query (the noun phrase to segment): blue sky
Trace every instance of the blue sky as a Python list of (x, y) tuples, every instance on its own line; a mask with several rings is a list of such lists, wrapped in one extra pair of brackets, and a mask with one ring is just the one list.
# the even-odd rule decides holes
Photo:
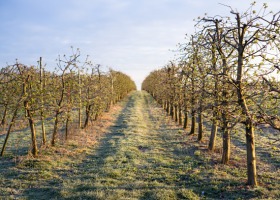
[[(218, 14), (229, 15), (229, 10), (225, 7), (218, 4), (220, 3), (227, 4), (241, 11), (247, 8), (252, 1), (246, 0), (237, 0), (233, 1), (227, 0), (0, 0), (0, 67), (5, 67), (6, 63), (13, 64), (17, 58), (21, 63), (34, 66), (41, 55), (49, 70), (53, 70), (56, 65), (55, 61), (59, 54), (70, 55), (71, 47), (80, 48), (82, 56), (90, 55), (90, 59), (95, 63), (121, 71), (131, 76), (139, 87), (144, 78), (153, 70), (162, 67), (174, 58), (176, 45), (183, 42), (186, 33), (191, 34), (195, 31), (193, 19), (206, 13), (212, 16)], [(271, 10), (278, 11), (280, 7), (280, 0), (266, 0)], [(257, 1), (259, 5), (264, 1)]]

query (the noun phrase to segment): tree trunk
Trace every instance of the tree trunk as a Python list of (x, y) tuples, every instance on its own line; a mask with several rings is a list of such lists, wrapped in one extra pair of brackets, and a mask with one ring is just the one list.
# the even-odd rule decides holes
[(208, 150), (213, 151), (214, 151), (215, 147), (215, 146), (217, 131), (218, 126), (217, 125), (217, 121), (215, 117), (215, 115), (213, 112), (213, 118), (212, 123), (211, 132), (208, 148)]
[(1, 156), (3, 156), (6, 148), (7, 142), (9, 138), (12, 128), (13, 124), (14, 125), (18, 110), (19, 107), (17, 106), (13, 114), (11, 121), (9, 125), (5, 139), (1, 152)]
[(106, 102), (106, 107), (105, 112), (109, 112), (109, 111), (111, 107), (111, 103), (109, 101), (107, 104)]
[(187, 128), (188, 120), (188, 113), (185, 109), (184, 116), (184, 121), (183, 128), (186, 129)]
[[(221, 163), (224, 164), (228, 164), (228, 163), (230, 159), (230, 155), (231, 151), (230, 152), (231, 145), (229, 125), (228, 114), (228, 108), (229, 104), (228, 100), (229, 92), (229, 88), (227, 84), (227, 80), (228, 81), (226, 77), (223, 77), (222, 82), (223, 87), (222, 90), (222, 128), (221, 128), (223, 140), (223, 148), (222, 159)], [(222, 54), (223, 60), (222, 58), (223, 73), (225, 74), (229, 73), (228, 72), (227, 60), (223, 57), (226, 57)]]
[(78, 69), (78, 78), (79, 94), (79, 101), (78, 116), (78, 124), (79, 128), (82, 128), (82, 91), (81, 80), (80, 69)]
[(215, 24), (217, 28), (216, 33), (217, 31), (217, 36), (215, 33), (215, 37), (211, 37), (213, 42), (211, 42), (211, 61), (212, 67), (214, 74), (214, 89), (213, 93), (214, 101), (214, 107), (212, 108), (213, 112), (212, 118), (213, 116), (212, 122), (211, 133), (209, 141), (208, 150), (213, 151), (214, 151), (215, 147), (216, 137), (217, 133), (217, 129), (218, 119), (217, 121), (218, 115), (218, 105), (219, 99), (218, 95), (219, 87), (218, 89), (219, 76), (216, 74), (218, 73), (217, 68), (217, 54), (216, 56), (217, 51), (217, 49), (220, 54), (221, 52), (219, 50), (220, 38), (218, 26), (218, 21), (215, 21)]
[(191, 135), (195, 133), (196, 119), (196, 111), (194, 107), (195, 105), (194, 89), (194, 81), (192, 77), (192, 80), (191, 85), (192, 83), (191, 92), (191, 103), (190, 101), (191, 105), (191, 129), (189, 135)]
[(221, 163), (224, 164), (228, 164), (230, 157), (230, 133), (228, 127), (228, 123), (227, 123), (225, 124), (224, 124), (222, 128), (223, 140), (223, 148), (222, 159)]
[(169, 114), (172, 118), (173, 120), (174, 112), (174, 107), (172, 102), (170, 105), (170, 113)]
[(3, 117), (2, 115), (1, 125), (5, 128), (7, 114), (8, 106), (9, 105), (5, 104), (4, 108)]
[(28, 115), (28, 119), (31, 132), (32, 140), (32, 155), (36, 157), (38, 155), (38, 151), (36, 137), (36, 132), (35, 128), (34, 121), (31, 115), (30, 110), (27, 111)]
[(90, 116), (91, 108), (93, 106), (89, 105), (86, 107), (86, 115), (85, 122), (83, 128), (87, 128), (90, 120)]
[[(29, 104), (28, 100), (25, 100), (24, 102), (24, 106), (28, 120), (31, 132), (32, 146), (32, 155), (36, 157), (38, 153), (37, 143), (36, 138), (36, 132), (33, 118), (32, 117), (32, 113), (31, 113)], [(24, 89), (25, 93), (26, 92), (26, 88), (25, 88)], [(30, 84), (30, 88), (31, 90), (31, 86)], [(24, 84), (24, 88), (25, 86)]]
[(65, 128), (65, 140), (69, 139), (68, 138), (69, 132), (69, 128), (70, 116), (67, 116)]
[(51, 143), (53, 147), (56, 143), (58, 131), (58, 118), (59, 112), (57, 111), (55, 116), (54, 127), (52, 136), (52, 140)]
[(44, 95), (43, 97), (44, 91), (45, 80), (44, 77), (44, 71), (42, 65), (42, 58), (41, 56), (39, 61), (40, 69), (40, 104), (41, 102), (40, 109), (41, 126), (42, 136), (42, 142), (44, 146), (46, 143), (46, 133), (44, 119)]
[(164, 100), (162, 102), (162, 107), (165, 111), (166, 107), (166, 104)]
[(257, 179), (256, 161), (255, 146), (254, 131), (254, 127), (251, 121), (249, 120), (246, 124), (246, 129), (245, 127), (246, 133), (246, 137), (247, 155), (247, 184), (253, 186), (258, 186)]
[(201, 108), (198, 114), (198, 139), (196, 140), (201, 141), (202, 141), (203, 133), (203, 120), (202, 113)]
[(238, 103), (241, 107), (243, 116), (246, 116), (245, 128), (246, 134), (247, 157), (247, 173), (248, 185), (254, 186), (258, 185), (257, 181), (256, 160), (255, 150), (254, 131), (254, 127), (253, 123), (249, 109), (247, 105), (246, 99), (244, 93), (247, 91), (244, 89), (243, 80), (243, 65), (244, 57), (243, 59), (244, 46), (241, 45), (243, 44), (239, 44), (238, 53), (238, 57), (237, 78), (236, 82), (237, 87)]
[(176, 104), (174, 107), (174, 111), (173, 116), (174, 114), (173, 120), (174, 118), (175, 122), (178, 122), (178, 107)]
[[(218, 119), (217, 121), (218, 115), (218, 100), (219, 102), (218, 93), (218, 77), (216, 74), (214, 78), (214, 82), (215, 81), (213, 97), (214, 95), (214, 107), (212, 108), (213, 112), (212, 118), (213, 116), (212, 122), (211, 133), (209, 141), (208, 150), (213, 151), (214, 151), (215, 147), (217, 131), (218, 127)], [(212, 51), (213, 68), (215, 72), (217, 71), (216, 68), (216, 59), (215, 50)]]
[(194, 110), (192, 110), (191, 115), (191, 129), (189, 135), (191, 135), (195, 133), (195, 130), (196, 126), (195, 128), (196, 124), (196, 114)]
[(182, 122), (183, 124), (182, 119), (182, 109), (180, 105), (179, 108), (179, 114), (178, 112), (179, 116), (178, 115), (179, 119), (179, 126), (182, 126)]
[(170, 111), (169, 112), (170, 108), (170, 105), (168, 101), (167, 101), (166, 105), (167, 103), (166, 107), (166, 111), (168, 115)]
[(95, 121), (98, 119), (99, 115), (98, 111), (95, 115), (94, 120)]
[(43, 115), (41, 115), (41, 124), (42, 138), (42, 142), (44, 146), (46, 143), (46, 133), (44, 119)]

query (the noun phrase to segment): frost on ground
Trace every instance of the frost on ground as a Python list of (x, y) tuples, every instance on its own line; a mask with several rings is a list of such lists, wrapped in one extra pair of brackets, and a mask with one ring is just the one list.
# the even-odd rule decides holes
[[(242, 160), (238, 155), (233, 155), (231, 164), (226, 166), (219, 164), (220, 152), (210, 154), (206, 151), (207, 140), (197, 144), (195, 136), (187, 136), (187, 131), (180, 128), (167, 117), (163, 111), (146, 92), (133, 92), (123, 103), (104, 116), (102, 121), (92, 126), (92, 130), (82, 133), (82, 137), (78, 135), (68, 142), (68, 149), (63, 147), (46, 151), (38, 161), (26, 160), (17, 165), (11, 167), (0, 175), (1, 181), (0, 197), (6, 198), (33, 199), (137, 199), (198, 199), (203, 198), (210, 199), (279, 198), (279, 167), (271, 167), (271, 163), (265, 162), (260, 163), (260, 169), (266, 168), (271, 170), (261, 173), (260, 181), (261, 185), (255, 189), (246, 187), (246, 169)], [(236, 152), (240, 147), (239, 152), (244, 153), (241, 148), (242, 142), (232, 142)], [(55, 151), (62, 152), (55, 159), (51, 158)], [(279, 159), (274, 162), (279, 166)]]

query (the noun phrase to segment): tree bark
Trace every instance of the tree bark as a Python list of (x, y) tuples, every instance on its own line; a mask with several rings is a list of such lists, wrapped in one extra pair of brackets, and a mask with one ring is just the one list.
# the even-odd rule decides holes
[(170, 105), (170, 113), (169, 114), (172, 118), (173, 120), (174, 114), (174, 107), (172, 102)]
[(183, 128), (186, 129), (188, 124), (188, 110), (187, 101), (186, 86), (186, 81), (185, 81), (184, 85), (184, 89), (183, 93), (184, 92), (183, 96), (184, 104), (184, 119)]
[(170, 108), (170, 105), (168, 101), (165, 103), (167, 104), (166, 107), (166, 111), (169, 115), (170, 110), (169, 112)]
[(215, 146), (217, 131), (218, 126), (217, 125), (217, 121), (215, 117), (216, 117), (214, 113), (213, 114), (213, 118), (212, 122), (211, 133), (209, 141), (208, 150), (213, 151), (214, 151), (215, 147)]
[[(244, 93), (246, 91), (244, 88), (243, 81), (242, 76), (243, 78), (243, 60), (244, 62), (243, 53), (245, 48), (246, 47), (242, 45), (242, 42), (240, 42), (238, 48), (238, 58), (237, 77), (236, 82), (237, 87), (236, 87), (238, 98), (238, 103), (240, 106), (242, 110), (242, 114), (246, 117), (245, 127), (246, 135), (247, 157), (247, 180), (248, 178), (247, 184), (252, 186), (256, 186), (258, 185), (257, 180), (256, 159), (255, 149), (254, 132), (254, 127), (252, 117), (249, 111)], [(244, 35), (240, 35), (240, 40), (242, 41)], [(240, 22), (239, 15), (237, 15), (237, 19), (240, 24)]]
[(192, 110), (191, 115), (191, 129), (189, 135), (191, 135), (195, 133), (196, 123), (196, 114), (195, 110)]
[[(30, 110), (29, 99), (30, 98), (28, 98), (23, 101), (25, 102), (23, 102), (26, 113), (26, 115), (28, 119), (29, 124), (31, 132), (32, 146), (32, 155), (36, 157), (38, 153), (37, 143), (36, 138), (36, 132), (33, 118), (32, 117), (32, 111)], [(30, 76), (28, 75), (25, 82), (23, 84), (23, 89), (24, 95), (27, 95), (27, 87), (26, 82), (28, 82), (29, 82), (29, 89), (32, 91), (32, 79), (30, 83), (29, 81), (30, 80)]]
[(174, 113), (173, 116), (174, 114), (173, 120), (174, 118), (175, 122), (178, 122), (178, 107), (176, 104), (174, 107)]
[(6, 105), (5, 103), (4, 110), (2, 118), (1, 123), (2, 126), (5, 127), (7, 114), (8, 107), (7, 103)]
[(65, 128), (65, 140), (69, 139), (68, 138), (69, 132), (69, 128), (70, 116), (67, 116)]
[(180, 104), (179, 109), (178, 113), (179, 111), (178, 115), (179, 113), (178, 119), (179, 117), (179, 126), (182, 126), (182, 122), (183, 124), (182, 119), (182, 109)]
[(255, 147), (254, 128), (254, 127), (251, 121), (249, 119), (246, 124), (246, 129), (245, 127), (246, 133), (246, 138), (247, 156), (247, 184), (249, 185), (256, 186), (258, 185), (257, 180), (256, 160)]
[(90, 120), (90, 114), (92, 105), (88, 105), (86, 109), (86, 115), (85, 122), (83, 128), (87, 128)]
[(222, 159), (221, 163), (224, 164), (228, 164), (230, 157), (230, 133), (228, 127), (228, 123), (227, 123), (225, 124), (224, 124), (222, 128), (223, 140), (223, 148)]
[(43, 97), (44, 89), (44, 71), (42, 65), (42, 58), (41, 56), (39, 61), (40, 67), (40, 99), (41, 103), (40, 108), (41, 127), (42, 135), (42, 142), (44, 146), (46, 143), (46, 133), (44, 119), (44, 95)]
[(53, 130), (52, 141), (51, 143), (53, 147), (56, 143), (57, 136), (58, 132), (58, 125), (59, 119), (58, 119), (61, 109), (63, 100), (64, 100), (65, 83), (64, 76), (64, 71), (61, 77), (61, 85), (62, 87), (60, 93), (60, 98), (58, 104), (57, 102), (57, 107), (55, 115), (54, 129)]
[(32, 155), (36, 157), (38, 154), (38, 150), (36, 138), (36, 132), (33, 117), (32, 119), (32, 115), (29, 109), (27, 111), (27, 115), (28, 119), (31, 132), (32, 144)]
[(184, 116), (184, 121), (183, 128), (186, 129), (188, 124), (188, 113), (185, 109)]
[(203, 120), (201, 108), (198, 114), (198, 137), (197, 141), (200, 141), (198, 142), (202, 141), (203, 133)]
[(78, 79), (79, 95), (79, 101), (78, 116), (78, 124), (79, 128), (82, 128), (82, 91), (81, 80), (80, 69), (78, 69)]
[(196, 119), (196, 111), (194, 107), (195, 105), (195, 98), (194, 94), (195, 96), (194, 87), (194, 79), (192, 76), (191, 85), (192, 85), (191, 88), (191, 103), (190, 101), (191, 105), (191, 129), (189, 135), (191, 135), (195, 133)]
[(41, 124), (42, 138), (42, 142), (44, 146), (46, 143), (46, 133), (45, 126), (44, 117), (41, 117)]
[(56, 143), (58, 131), (58, 121), (59, 123), (58, 119), (59, 111), (57, 111), (55, 115), (54, 127), (52, 136), (52, 140), (51, 143), (53, 147)]
[(211, 52), (212, 50), (212, 67), (214, 71), (215, 74), (214, 79), (215, 83), (214, 84), (214, 93), (213, 91), (214, 103), (215, 101), (213, 108), (212, 107), (213, 113), (212, 118), (213, 116), (212, 122), (211, 133), (209, 141), (208, 150), (213, 151), (214, 151), (215, 148), (216, 138), (218, 126), (217, 127), (218, 121), (218, 101), (219, 101), (218, 94), (218, 83), (219, 79), (217, 74), (216, 57), (216, 47), (213, 43), (212, 47)]

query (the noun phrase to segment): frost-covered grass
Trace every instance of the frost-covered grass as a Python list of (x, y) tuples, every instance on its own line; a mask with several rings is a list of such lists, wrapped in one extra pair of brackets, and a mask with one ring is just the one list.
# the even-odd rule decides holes
[(219, 164), (221, 155), (220, 150), (221, 141), (219, 137), (217, 151), (213, 153), (206, 151), (207, 139), (200, 143), (196, 143), (196, 136), (187, 136), (187, 131), (180, 128), (168, 118), (147, 93), (143, 92), (134, 92), (116, 109), (104, 116), (103, 121), (93, 127), (92, 132), (81, 133), (71, 140), (65, 145), (41, 150), (42, 155), (39, 159), (25, 158), (15, 166), (9, 158), (1, 159), (1, 165), (6, 166), (8, 170), (1, 170), (0, 197), (7, 198), (32, 199), (139, 199), (252, 199), (275, 199), (280, 198), (279, 189), (279, 148), (274, 144), (269, 144), (269, 139), (263, 134), (257, 135), (262, 142), (257, 143), (257, 151), (261, 152), (258, 163), (260, 186), (255, 188), (246, 187), (246, 165), (244, 139), (241, 130), (233, 135), (232, 159), (229, 165)]

